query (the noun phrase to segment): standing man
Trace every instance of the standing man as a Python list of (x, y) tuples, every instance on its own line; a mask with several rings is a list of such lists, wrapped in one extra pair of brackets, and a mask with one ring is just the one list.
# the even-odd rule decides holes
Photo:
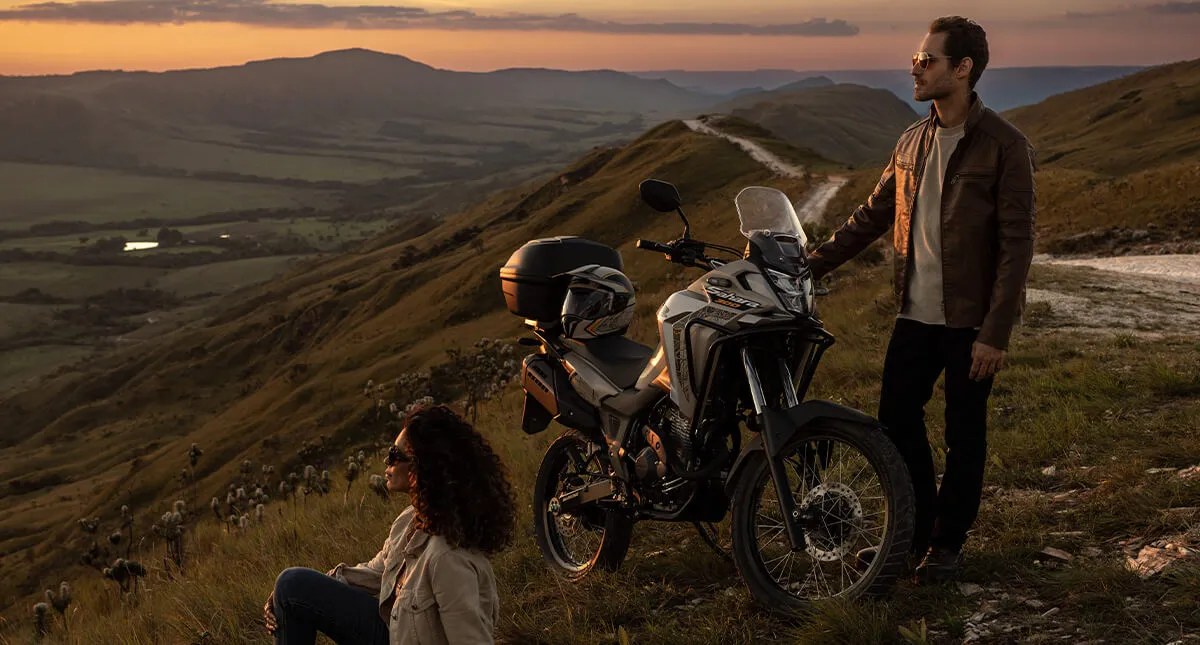
[[(1032, 256), (1034, 209), (1033, 151), (1024, 134), (983, 104), (974, 89), (989, 60), (986, 32), (975, 22), (958, 16), (935, 19), (912, 61), (915, 100), (933, 102), (929, 116), (908, 128), (900, 137), (884, 173), (868, 200), (809, 258), (815, 279), (845, 263), (894, 225), (894, 283), (899, 313), (886, 354), (878, 416), (906, 461), (917, 494), (913, 555), (924, 556), (916, 570), (918, 584), (954, 577), (961, 565), (961, 550), (979, 509), (986, 452), (987, 404), (995, 374), (1002, 368), (1013, 325), (1023, 308), (1025, 283)], [(945, 371), (945, 411), (946, 469), (939, 492), (924, 420), (924, 407), (931, 398), (936, 380)], [(860, 552), (860, 566), (869, 564), (875, 553)]]

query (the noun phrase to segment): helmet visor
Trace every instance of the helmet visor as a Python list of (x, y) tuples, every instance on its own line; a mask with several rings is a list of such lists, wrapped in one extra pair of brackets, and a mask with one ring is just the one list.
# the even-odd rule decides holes
[(584, 319), (593, 319), (602, 317), (609, 314), (612, 310), (612, 304), (613, 294), (604, 290), (581, 288), (570, 288), (564, 302), (563, 314), (577, 316)]

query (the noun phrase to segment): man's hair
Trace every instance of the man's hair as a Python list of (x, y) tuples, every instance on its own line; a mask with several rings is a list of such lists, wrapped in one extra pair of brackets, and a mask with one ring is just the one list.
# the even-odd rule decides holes
[(412, 455), (411, 474), (415, 476), (414, 487), (410, 496), (418, 514), (417, 527), (432, 535), (440, 535), (453, 546), (493, 553), (503, 550), (515, 537), (516, 506), (506, 469), (486, 440), (469, 424), (445, 406), (425, 406), (408, 415), (405, 426)]
[(986, 68), (989, 58), (989, 52), (986, 32), (978, 23), (960, 16), (948, 16), (935, 19), (930, 25), (929, 34), (945, 33), (945, 53), (950, 59), (951, 66), (956, 67), (964, 58), (972, 58), (973, 64), (969, 79), (969, 87), (973, 89)]

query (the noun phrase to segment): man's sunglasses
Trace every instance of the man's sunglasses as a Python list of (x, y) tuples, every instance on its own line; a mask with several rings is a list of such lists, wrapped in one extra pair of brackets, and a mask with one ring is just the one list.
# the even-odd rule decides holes
[(922, 70), (928, 69), (931, 62), (938, 59), (949, 59), (949, 56), (939, 55), (934, 55), (924, 51), (913, 54), (912, 59), (912, 66), (917, 67)]
[(401, 463), (409, 463), (413, 460), (405, 451), (398, 446), (392, 444), (385, 459), (386, 465), (390, 466)]

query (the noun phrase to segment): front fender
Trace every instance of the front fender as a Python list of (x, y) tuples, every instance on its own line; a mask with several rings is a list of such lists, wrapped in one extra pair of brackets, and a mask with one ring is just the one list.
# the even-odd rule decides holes
[(734, 463), (725, 482), (725, 491), (730, 495), (744, 468), (749, 456), (758, 451), (766, 452), (765, 435), (771, 435), (770, 445), (774, 446), (774, 454), (767, 455), (773, 459), (795, 436), (809, 426), (822, 420), (834, 420), (876, 428), (882, 431), (883, 427), (876, 419), (858, 410), (828, 401), (820, 400), (809, 400), (785, 411), (767, 410), (761, 417), (761, 430), (743, 449)]

